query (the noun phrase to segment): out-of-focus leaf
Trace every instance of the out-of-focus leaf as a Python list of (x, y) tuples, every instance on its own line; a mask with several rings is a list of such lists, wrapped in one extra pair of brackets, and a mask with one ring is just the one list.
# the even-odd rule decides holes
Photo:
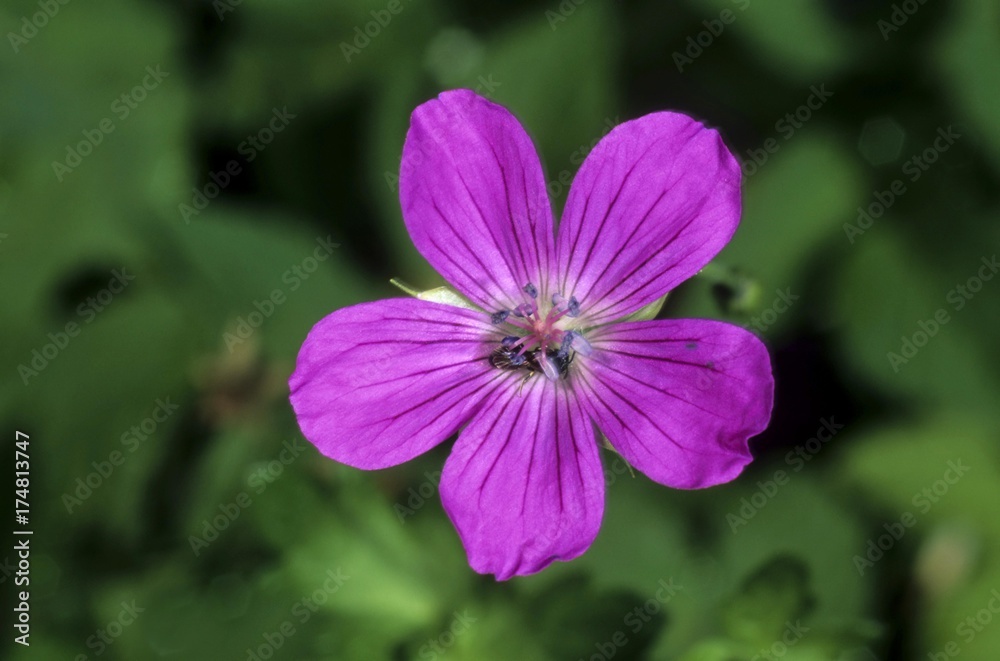
[[(133, 542), (142, 522), (144, 499), (137, 497), (123, 498), (121, 494), (138, 494), (144, 488), (165, 452), (164, 448), (181, 417), (191, 413), (183, 408), (187, 376), (184, 369), (191, 354), (192, 336), (185, 325), (183, 311), (164, 296), (154, 279), (143, 282), (142, 274), (136, 272), (136, 279), (89, 324), (81, 317), (79, 335), (70, 339), (64, 348), (24, 389), (34, 408), (52, 401), (62, 402), (60, 416), (42, 416), (37, 431), (49, 439), (86, 439), (88, 443), (54, 442), (37, 444), (37, 460), (46, 466), (45, 479), (50, 480), (53, 498), (35, 502), (35, 507), (48, 513), (45, 519), (61, 525), (83, 526), (94, 523), (112, 532), (123, 546)], [(78, 375), (87, 375), (87, 387), (81, 387)]]
[(983, 64), (1000, 61), (1000, 38), (996, 26), (1000, 20), (1000, 6), (989, 0), (962, 0), (951, 4), (953, 14), (936, 46), (937, 57), (928, 58), (943, 85), (957, 100), (965, 118), (975, 126), (979, 142), (988, 146), (994, 169), (1000, 169), (1000, 125), (996, 118), (996, 108), (1000, 106), (1000, 68)]
[[(377, 297), (373, 290), (368, 289), (353, 263), (350, 246), (342, 245), (341, 238), (330, 233), (286, 230), (294, 222), (286, 217), (250, 215), (223, 208), (210, 207), (189, 225), (178, 228), (172, 238), (180, 248), (179, 258), (188, 260), (200, 276), (198, 304), (209, 304), (205, 314), (218, 325), (218, 344), (227, 354), (254, 338), (272, 355), (293, 358), (311, 326), (336, 309)], [(203, 291), (208, 282), (213, 287), (210, 292)]]
[[(666, 619), (660, 602), (653, 597), (642, 596), (623, 590), (595, 591), (582, 576), (566, 575), (532, 596), (529, 610), (525, 615), (525, 626), (547, 651), (550, 658), (587, 658), (595, 654), (611, 655), (624, 660), (644, 658), (651, 643), (660, 633)], [(581, 603), (593, 604), (585, 610), (578, 608)]]
[(236, 44), (224, 53), (223, 74), (205, 92), (203, 110), (211, 124), (252, 124), (268, 114), (274, 106), (287, 106), (294, 112), (357, 88), (362, 82), (387, 74), (402, 63), (422, 60), (421, 49), (433, 27), (443, 19), (438, 0), (403, 0), (395, 5), (401, 11), (389, 12), (386, 0), (354, 0), (332, 3), (318, 3), (307, 0), (284, 1), (270, 0), (233, 6), (223, 2), (216, 5), (232, 6), (232, 10), (209, 18), (219, 18), (220, 28), (233, 31)]
[[(837, 276), (837, 286), (829, 314), (842, 325), (839, 352), (844, 363), (856, 376), (890, 390), (923, 400), (941, 399), (967, 406), (992, 403), (997, 382), (989, 373), (971, 339), (975, 330), (962, 321), (963, 309), (956, 309), (956, 301), (948, 290), (955, 285), (923, 266), (890, 225), (882, 225), (858, 238), (845, 260), (844, 270)], [(968, 263), (968, 273), (973, 276), (981, 265), (978, 259)]]
[[(711, 46), (715, 39), (741, 38), (746, 40), (749, 50), (781, 75), (812, 83), (827, 79), (858, 56), (856, 45), (825, 10), (823, 3), (806, 0), (790, 0), (780, 3), (752, 2), (748, 0), (699, 0), (689, 2), (695, 12), (701, 14), (710, 25), (697, 24), (695, 32), (691, 36), (697, 47), (698, 33), (704, 31), (712, 40), (702, 37)], [(681, 53), (688, 44), (677, 45), (676, 50)]]
[[(339, 507), (313, 508), (314, 512), (329, 512), (313, 518), (309, 528), (297, 531), (301, 541), (288, 551), (288, 562), (284, 579), (305, 586), (328, 570), (342, 569), (350, 578), (343, 591), (331, 596), (327, 607), (342, 614), (376, 620), (387, 635), (406, 635), (430, 626), (447, 612), (447, 604), (461, 596), (465, 588), (462, 577), (469, 574), (460, 546), (446, 522), (429, 517), (400, 520), (391, 504), (377, 497), (367, 482), (359, 481), (338, 497)], [(260, 499), (254, 516), (280, 518), (288, 508), (297, 506), (295, 499), (280, 498), (280, 492), (291, 487), (285, 482), (279, 482)], [(425, 553), (429, 545), (437, 550), (434, 554)]]
[(779, 639), (788, 623), (799, 619), (811, 605), (808, 570), (805, 564), (792, 556), (782, 556), (770, 561), (745, 580), (738, 594), (724, 607), (724, 625), (732, 638), (766, 646)]
[[(975, 622), (978, 612), (996, 602), (994, 589), (1000, 582), (1000, 565), (992, 551), (999, 543), (994, 504), (1000, 500), (1000, 473), (995, 442), (995, 421), (991, 418), (977, 418), (960, 409), (925, 414), (910, 423), (873, 429), (844, 455), (844, 479), (873, 497), (885, 517), (867, 545), (855, 549), (867, 577), (890, 570), (904, 570), (925, 597), (919, 604), (923, 611), (918, 617), (927, 624), (920, 645), (930, 652), (942, 652), (949, 642), (959, 643), (962, 654), (970, 654), (970, 658), (985, 658), (1000, 646), (1000, 632)], [(898, 567), (901, 548), (921, 547), (914, 567)], [(898, 539), (877, 539), (888, 535)]]
[(931, 525), (954, 525), (971, 528), (991, 543), (1000, 543), (993, 505), (1000, 497), (1000, 478), (993, 430), (996, 424), (989, 418), (977, 418), (960, 408), (940, 414), (928, 413), (908, 424), (886, 427), (874, 430), (853, 444), (845, 459), (846, 478), (863, 484), (865, 489), (887, 505), (890, 512), (911, 512), (917, 520), (918, 533), (929, 534)]

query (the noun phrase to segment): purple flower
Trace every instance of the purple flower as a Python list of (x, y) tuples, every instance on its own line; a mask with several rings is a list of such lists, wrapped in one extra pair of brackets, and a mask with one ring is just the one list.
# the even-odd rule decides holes
[(717, 132), (684, 115), (662, 111), (616, 126), (588, 155), (571, 187), (561, 222), (556, 227), (537, 153), (520, 123), (504, 108), (463, 89), (444, 93), (414, 110), (403, 153), (399, 190), (404, 220), (416, 247), (438, 272), (474, 304), (465, 307), (417, 299), (391, 299), (340, 309), (317, 323), (302, 346), (290, 383), (291, 401), (304, 435), (326, 456), (361, 469), (379, 469), (411, 460), (458, 432), (458, 439), (443, 469), (440, 488), (443, 505), (461, 537), (473, 569), (502, 579), (537, 572), (555, 560), (575, 559), (593, 543), (601, 524), (605, 487), (599, 448), (601, 434), (626, 461), (655, 481), (682, 490), (706, 487), (733, 480), (751, 460), (747, 439), (766, 428), (772, 406), (773, 384), (768, 353), (757, 337), (740, 327), (712, 320), (630, 320), (700, 269), (731, 239), (740, 217), (740, 168)]

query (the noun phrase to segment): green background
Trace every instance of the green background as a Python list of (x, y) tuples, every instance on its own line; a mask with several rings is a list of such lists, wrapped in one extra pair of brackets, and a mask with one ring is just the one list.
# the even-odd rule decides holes
[[(71, 1), (6, 2), (0, 15), (0, 244), (3, 472), (12, 476), (15, 429), (31, 436), (31, 648), (16, 646), (6, 625), (0, 655), (14, 659), (247, 659), (421, 659), (681, 659), (691, 661), (921, 659), (950, 650), (971, 661), (999, 658), (1000, 607), (1000, 454), (998, 444), (1000, 281), (975, 281), (983, 259), (996, 255), (1000, 236), (1000, 7), (992, 0), (882, 2), (783, 0), (468, 3), (440, 0)], [(334, 464), (302, 441), (287, 401), (286, 380), (308, 328), (339, 306), (397, 295), (387, 281), (394, 276), (428, 289), (441, 281), (413, 249), (401, 222), (395, 179), (409, 114), (421, 102), (455, 86), (477, 89), (513, 110), (537, 142), (557, 208), (585, 152), (613, 125), (661, 109), (683, 110), (718, 128), (746, 166), (743, 224), (713, 266), (675, 291), (662, 316), (721, 318), (756, 329), (772, 349), (778, 391), (771, 428), (752, 443), (757, 459), (736, 482), (697, 493), (672, 490), (625, 472), (606, 454), (609, 482), (604, 528), (590, 551), (576, 561), (501, 584), (472, 572), (437, 496), (436, 478), (449, 443), (404, 466), (371, 474)], [(240, 171), (196, 214), (185, 206), (235, 159)], [(5, 623), (14, 605), (13, 550), (1, 551)], [(262, 149), (243, 144), (286, 108), (290, 118)], [(240, 514), (204, 546), (191, 544), (220, 513), (235, 506)], [(251, 333), (237, 333), (274, 289), (283, 296)], [(69, 154), (106, 119), (113, 130), (76, 162)], [(857, 233), (859, 209), (889, 199), (888, 209)], [(319, 265), (309, 261), (321, 238), (339, 244)], [(116, 269), (135, 277), (119, 294), (107, 290)], [(812, 441), (825, 422), (841, 427), (828, 443)], [(941, 309), (947, 317), (929, 339), (921, 333)], [(814, 87), (833, 95), (804, 112)], [(779, 291), (799, 298), (778, 315)], [(158, 66), (167, 75), (156, 84), (145, 69)], [(943, 151), (938, 130), (958, 135)], [(903, 355), (904, 337), (923, 345)], [(947, 462), (968, 466), (956, 480)], [(957, 286), (982, 287), (963, 299)]]

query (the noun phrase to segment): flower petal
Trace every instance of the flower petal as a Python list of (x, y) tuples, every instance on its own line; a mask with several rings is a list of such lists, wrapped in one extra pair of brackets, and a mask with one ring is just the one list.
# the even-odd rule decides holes
[(546, 293), (549, 267), (553, 263), (554, 225), (540, 162), (532, 142), (518, 121), (505, 109), (467, 90), (454, 90), (419, 106), (413, 113), (403, 152), (400, 176), (400, 196), (404, 221), (417, 248), (438, 272), (473, 301), (489, 311), (512, 308), (523, 300), (511, 298), (530, 282)]
[(328, 315), (311, 330), (298, 355), (296, 369), (290, 379), (291, 399), (301, 431), (324, 455), (346, 464), (366, 470), (400, 464), (426, 451), (455, 433), (473, 414), (485, 385), (498, 376), (487, 360), (491, 349), (498, 341), (485, 313), (414, 299), (392, 299), (348, 307)]
[(702, 268), (730, 239), (739, 223), (741, 173), (737, 162), (717, 132), (684, 115), (662, 111), (619, 125), (597, 144), (585, 160), (572, 185), (557, 236), (558, 269), (564, 294), (578, 298), (585, 317), (596, 323), (618, 319), (658, 299)]
[(509, 379), (483, 406), (467, 428), (463, 430), (442, 472), (441, 499), (465, 546), (471, 567), (480, 573), (494, 573), (499, 581), (539, 571), (555, 560), (569, 560), (582, 554), (596, 538), (603, 514), (604, 478), (592, 424), (582, 411), (572, 392), (536, 375), (518, 395), (519, 379)]
[(752, 459), (747, 440), (767, 427), (773, 400), (773, 380), (768, 353), (762, 342), (750, 332), (728, 323), (704, 320), (665, 320), (614, 324), (601, 329), (590, 338), (594, 351), (574, 378), (579, 380), (582, 401), (612, 445), (628, 462), (655, 481), (676, 488), (701, 488), (733, 480)]

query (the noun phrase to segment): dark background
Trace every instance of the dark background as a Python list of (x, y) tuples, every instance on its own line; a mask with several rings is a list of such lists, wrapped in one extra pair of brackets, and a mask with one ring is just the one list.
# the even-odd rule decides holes
[[(992, 0), (878, 2), (799, 0), (466, 3), (441, 0), (72, 1), (6, 2), (0, 15), (0, 244), (3, 472), (13, 483), (15, 430), (30, 433), (31, 648), (15, 645), (7, 625), (0, 655), (15, 659), (368, 659), (679, 659), (697, 661), (905, 659), (997, 659), (1000, 646), (1000, 561), (997, 342), (1000, 284), (985, 266), (999, 250), (1000, 7)], [(399, 295), (387, 282), (394, 275), (425, 289), (442, 283), (411, 246), (401, 221), (395, 179), (410, 111), (426, 99), (455, 86), (474, 88), (514, 111), (537, 142), (557, 208), (585, 152), (613, 125), (659, 109), (681, 110), (717, 127), (745, 164), (744, 217), (736, 237), (705, 272), (673, 292), (662, 316), (724, 318), (759, 332), (772, 350), (778, 388), (772, 425), (753, 445), (757, 459), (735, 483), (696, 493), (666, 489), (609, 461), (607, 509), (600, 537), (584, 557), (502, 585), (473, 573), (438, 500), (436, 483), (449, 443), (405, 466), (372, 474), (338, 466), (302, 441), (287, 401), (286, 381), (306, 331), (324, 315), (347, 304)], [(5, 622), (16, 602), (11, 547), (1, 553)]]

